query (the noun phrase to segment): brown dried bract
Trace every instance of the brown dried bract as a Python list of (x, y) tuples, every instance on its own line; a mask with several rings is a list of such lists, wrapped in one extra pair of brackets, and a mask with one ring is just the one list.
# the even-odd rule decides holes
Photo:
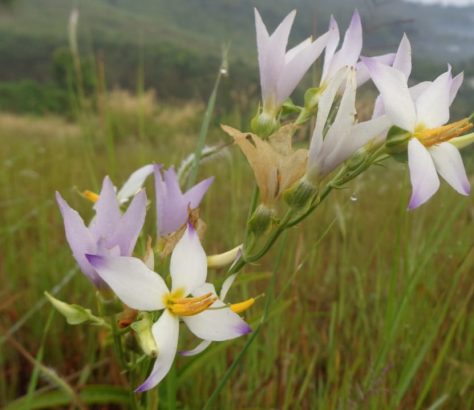
[(281, 193), (290, 187), (305, 174), (308, 152), (305, 148), (294, 151), (292, 147), (292, 136), (297, 128), (292, 125), (283, 126), (266, 141), (251, 133), (244, 133), (234, 128), (222, 124), (222, 129), (233, 138), (244, 154), (253, 170), (262, 199), (262, 203), (269, 206), (279, 197)]

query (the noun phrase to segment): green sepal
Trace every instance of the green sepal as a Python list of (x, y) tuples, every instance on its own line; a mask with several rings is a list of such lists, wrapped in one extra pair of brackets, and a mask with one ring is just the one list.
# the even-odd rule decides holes
[(387, 134), (385, 145), (386, 151), (388, 154), (393, 155), (399, 154), (407, 151), (408, 141), (413, 137), (411, 133), (397, 126), (392, 126), (389, 130)]

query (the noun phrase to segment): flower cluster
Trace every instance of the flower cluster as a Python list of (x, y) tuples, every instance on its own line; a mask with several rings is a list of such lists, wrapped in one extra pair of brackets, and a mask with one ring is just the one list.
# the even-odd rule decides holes
[[(411, 68), (411, 44), (404, 35), (395, 53), (369, 57), (361, 56), (363, 40), (361, 17), (355, 11), (341, 45), (338, 24), (332, 16), (328, 31), (314, 41), (309, 38), (287, 51), (287, 43), (296, 12), (292, 11), (270, 35), (259, 14), (255, 11), (256, 31), (262, 102), (250, 125), (251, 133), (225, 125), (221, 126), (244, 154), (254, 173), (256, 185), (242, 244), (220, 255), (207, 257), (200, 241), (204, 225), (199, 217), (199, 205), (213, 181), (211, 176), (183, 192), (176, 172), (156, 164), (149, 164), (134, 172), (118, 192), (108, 177), (104, 179), (100, 194), (85, 191), (84, 196), (94, 202), (95, 215), (88, 226), (58, 193), (57, 201), (63, 217), (67, 241), (82, 272), (101, 290), (113, 291), (130, 317), (121, 324), (135, 336), (144, 353), (156, 359), (152, 371), (137, 391), (145, 391), (157, 385), (170, 369), (177, 351), (180, 320), (202, 341), (196, 348), (181, 353), (186, 356), (200, 353), (214, 341), (230, 340), (250, 332), (250, 326), (238, 315), (254, 303), (254, 298), (230, 305), (223, 301), (238, 272), (248, 263), (255, 262), (265, 254), (284, 230), (297, 224), (314, 211), (333, 189), (340, 188), (373, 165), (391, 157), (408, 161), (412, 192), (409, 209), (416, 208), (432, 197), (439, 187), (438, 173), (460, 194), (469, 195), (470, 186), (458, 148), (474, 141), (474, 134), (467, 134), (474, 124), (471, 117), (449, 123), (449, 109), (463, 81), (463, 73), (453, 76), (451, 66), (434, 80), (408, 85)], [(143, 187), (150, 174), (154, 176), (156, 214), (157, 225), (154, 246), (149, 245), (143, 259), (132, 256), (141, 233), (149, 203)], [(359, 122), (356, 110), (356, 90), (370, 79), (380, 94), (375, 100), (372, 118)], [(88, 322), (98, 325), (110, 326), (102, 318), (94, 316), (90, 310), (61, 302), (48, 295), (54, 306), (73, 324)], [(311, 66), (324, 53), (321, 76), (316, 86), (307, 90), (302, 106), (288, 99)], [(207, 282), (207, 268), (230, 265), (229, 274), (218, 295), (213, 284)], [(309, 146), (295, 149), (294, 136), (309, 129)], [(161, 267), (171, 275), (168, 282), (154, 270), (155, 257), (159, 258)], [(121, 211), (129, 201), (128, 209)]]

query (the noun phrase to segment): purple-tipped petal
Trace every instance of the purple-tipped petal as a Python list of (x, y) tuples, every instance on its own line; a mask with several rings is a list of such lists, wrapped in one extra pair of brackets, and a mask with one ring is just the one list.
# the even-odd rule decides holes
[(210, 177), (200, 182), (188, 190), (184, 195), (184, 201), (191, 209), (195, 209), (199, 207), (203, 197), (206, 193), (213, 182), (215, 177)]
[(202, 339), (210, 341), (221, 341), (228, 340), (250, 333), (252, 330), (248, 324), (229, 308), (224, 308), (224, 305), (219, 299), (207, 310), (194, 316), (182, 317), (183, 320), (193, 334)]
[(87, 228), (79, 214), (68, 205), (58, 192), (56, 192), (56, 199), (62, 215), (64, 223), (66, 238), (72, 251), (73, 255), (81, 270), (96, 286), (102, 286), (103, 282), (97, 274), (94, 269), (87, 260), (85, 256), (86, 253), (93, 253), (97, 252), (97, 247), (96, 242)]
[(121, 217), (119, 205), (114, 187), (110, 179), (107, 175), (103, 181), (102, 188), (100, 194), (99, 199), (95, 205), (96, 214), (93, 220), (90, 224), (89, 228), (92, 234), (98, 239), (102, 237), (105, 238), (109, 237), (114, 231)]
[(180, 228), (187, 220), (188, 216), (188, 212), (187, 205), (179, 185), (177, 176), (173, 169), (164, 170), (163, 175), (159, 166), (155, 165), (154, 171), (158, 230), (158, 236), (161, 237), (174, 232)]
[(442, 74), (434, 80), (418, 98), (416, 101), (417, 122), (420, 123), (429, 128), (434, 128), (447, 123), (449, 118), (450, 95), (452, 82), (451, 69), (448, 69), (448, 71)]
[(455, 190), (462, 195), (468, 196), (470, 193), (470, 185), (463, 163), (462, 158), (458, 149), (448, 142), (445, 142), (430, 148), (429, 151), (434, 162), (437, 171), (452, 187)]
[(438, 189), (440, 184), (433, 161), (429, 152), (416, 138), (411, 138), (408, 144), (408, 162), (410, 174), (410, 178), (412, 187), (412, 195), (409, 204), (409, 209), (414, 209), (421, 205), (430, 199)]
[(126, 257), (111, 257), (86, 254), (86, 258), (100, 276), (116, 294), (122, 302), (136, 310), (151, 311), (159, 310), (165, 308), (163, 298), (169, 291), (163, 279), (156, 273), (152, 271), (138, 258)]
[[(365, 64), (360, 60), (355, 66), (356, 70), (356, 74), (357, 86), (359, 87), (367, 82), (370, 78), (370, 74)], [(389, 53), (381, 55), (370, 57), (373, 60), (385, 65), (392, 65), (395, 57), (395, 53)], [(367, 58), (366, 56), (362, 58)]]
[(158, 350), (158, 356), (150, 374), (143, 384), (138, 387), (135, 391), (137, 393), (149, 390), (159, 384), (169, 371), (172, 365), (177, 349), (179, 330), (179, 319), (165, 310), (162, 315), (152, 327), (152, 331)]
[(121, 218), (117, 226), (115, 231), (107, 241), (109, 246), (119, 246), (121, 256), (130, 256), (133, 252), (136, 242), (145, 221), (147, 198), (145, 191), (141, 190), (133, 199), (127, 210)]
[(339, 51), (335, 53), (330, 66), (328, 69), (327, 77), (329, 78), (335, 74), (340, 69), (345, 66), (354, 67), (359, 59), (362, 48), (362, 26), (360, 16), (357, 10), (355, 10), (351, 19), (350, 25), (346, 31), (342, 45)]

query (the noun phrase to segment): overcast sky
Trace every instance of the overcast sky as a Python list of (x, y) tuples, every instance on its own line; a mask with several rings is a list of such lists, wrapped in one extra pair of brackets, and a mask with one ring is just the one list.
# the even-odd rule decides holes
[(448, 6), (465, 6), (474, 5), (474, 0), (405, 0), (406, 2), (410, 2), (428, 4), (436, 4)]

